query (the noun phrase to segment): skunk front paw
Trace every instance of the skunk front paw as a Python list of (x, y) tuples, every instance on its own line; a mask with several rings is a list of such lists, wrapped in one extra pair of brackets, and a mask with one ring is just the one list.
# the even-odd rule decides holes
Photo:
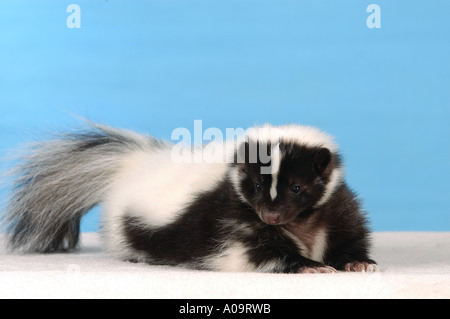
[(336, 269), (330, 266), (325, 266), (308, 266), (302, 267), (299, 269), (299, 273), (336, 273), (337, 271)]
[(344, 269), (345, 271), (350, 272), (366, 272), (371, 273), (380, 271), (377, 265), (378, 264), (366, 262), (350, 262), (346, 264), (345, 263)]

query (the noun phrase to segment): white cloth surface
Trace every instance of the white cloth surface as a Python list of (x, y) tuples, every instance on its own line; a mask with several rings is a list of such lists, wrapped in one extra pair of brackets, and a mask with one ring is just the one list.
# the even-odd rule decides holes
[[(189, 299), (208, 298), (271, 298), (450, 298), (450, 232), (377, 232), (373, 234), (374, 244), (373, 258), (378, 262), (381, 271), (373, 274), (363, 273), (305, 274), (220, 273), (216, 272), (186, 270), (181, 268), (129, 263), (115, 260), (101, 250), (100, 235), (92, 233), (83, 234), (81, 248), (76, 253), (36, 255), (23, 255), (9, 252), (0, 247), (0, 298), (185, 298)], [(2, 245), (5, 238), (0, 236), (0, 241)]]

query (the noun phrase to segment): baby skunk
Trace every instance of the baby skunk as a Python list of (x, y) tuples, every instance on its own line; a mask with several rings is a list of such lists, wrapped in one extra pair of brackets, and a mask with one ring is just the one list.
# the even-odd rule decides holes
[[(369, 258), (369, 236), (366, 219), (355, 196), (343, 180), (343, 166), (337, 147), (330, 136), (314, 128), (301, 126), (261, 127), (250, 129), (240, 140), (225, 142), (222, 147), (233, 152), (221, 161), (196, 163), (173, 161), (173, 144), (131, 132), (94, 124), (90, 124), (85, 131), (61, 135), (52, 140), (34, 145), (29, 149), (16, 169), (12, 195), (6, 208), (6, 221), (9, 247), (14, 250), (46, 253), (76, 249), (79, 239), (79, 230), (81, 217), (95, 206), (102, 204), (102, 238), (106, 250), (114, 256), (123, 260), (217, 271), (246, 271), (282, 273), (353, 271), (377, 271), (376, 263)], [(199, 150), (189, 149), (192, 155)]]

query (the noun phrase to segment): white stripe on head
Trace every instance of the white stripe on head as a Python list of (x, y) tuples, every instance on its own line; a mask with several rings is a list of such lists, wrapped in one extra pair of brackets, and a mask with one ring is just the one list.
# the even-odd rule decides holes
[(271, 166), (272, 182), (270, 190), (270, 195), (273, 202), (277, 196), (277, 191), (278, 177), (281, 161), (281, 154), (279, 146), (279, 143), (276, 143), (273, 147), (272, 145), (271, 154)]

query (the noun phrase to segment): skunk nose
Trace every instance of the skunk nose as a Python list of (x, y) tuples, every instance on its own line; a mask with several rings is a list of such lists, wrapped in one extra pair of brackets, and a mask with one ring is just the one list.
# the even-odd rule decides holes
[(263, 221), (267, 223), (268, 224), (275, 225), (279, 223), (281, 218), (279, 213), (268, 211), (263, 211), (262, 216)]

